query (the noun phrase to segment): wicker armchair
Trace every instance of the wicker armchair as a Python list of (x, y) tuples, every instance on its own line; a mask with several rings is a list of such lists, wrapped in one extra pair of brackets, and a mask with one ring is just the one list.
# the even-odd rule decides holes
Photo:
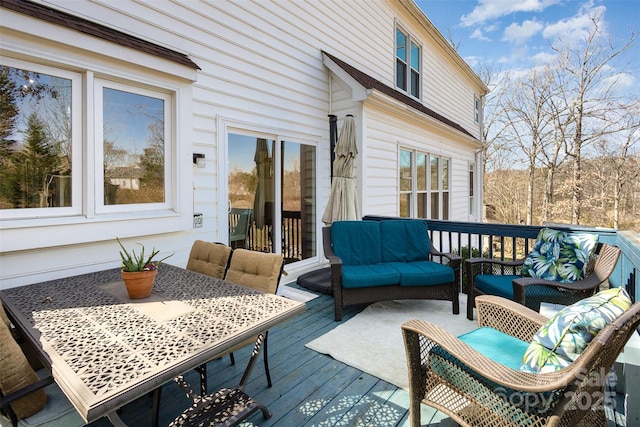
[[(552, 373), (533, 374), (510, 368), (489, 358), (437, 326), (418, 320), (411, 320), (402, 326), (409, 368), (410, 406), (410, 426), (420, 426), (420, 407), (421, 401), (445, 413), (462, 426), (607, 426), (602, 396), (608, 396), (604, 388), (608, 372), (628, 340), (640, 325), (640, 303), (636, 303), (602, 330), (570, 366)], [(479, 327), (488, 327), (529, 343), (536, 332), (547, 320), (544, 316), (515, 302), (497, 296), (480, 296), (477, 300)]]
[[(620, 249), (612, 245), (599, 243), (596, 248), (593, 267), (587, 270), (592, 271), (584, 279), (568, 283), (564, 283), (522, 276), (518, 274), (525, 260), (508, 261), (486, 258), (470, 258), (465, 261), (466, 288), (468, 296), (467, 305), (467, 318), (473, 321), (473, 312), (476, 296), (488, 294), (500, 296), (511, 299), (538, 312), (541, 302), (569, 305), (579, 300), (594, 294), (604, 286), (608, 286), (608, 280), (615, 268), (620, 254)], [(493, 283), (488, 287), (477, 284), (477, 276), (485, 277), (484, 283), (488, 279)]]

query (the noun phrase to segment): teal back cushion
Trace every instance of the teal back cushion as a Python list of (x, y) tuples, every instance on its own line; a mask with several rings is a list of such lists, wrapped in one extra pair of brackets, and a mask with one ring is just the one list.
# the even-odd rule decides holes
[(335, 255), (339, 257), (345, 265), (367, 265), (381, 262), (381, 245), (380, 226), (377, 221), (338, 221), (331, 224), (331, 239)]
[(598, 234), (578, 233), (569, 233), (548, 228), (542, 228), (538, 235), (532, 251), (528, 254), (521, 269), (521, 275), (559, 282), (572, 282), (583, 279), (590, 261), (594, 253), (598, 239)]
[(631, 307), (632, 302), (629, 296), (623, 288), (613, 288), (600, 292), (593, 296), (579, 301), (563, 309), (550, 319), (535, 335), (524, 355), (521, 370), (526, 372), (539, 373), (554, 372), (568, 366), (577, 359), (596, 335), (606, 326)]
[(380, 222), (380, 227), (382, 243), (382, 262), (407, 262), (427, 260), (430, 250), (430, 242), (426, 223), (422, 221), (412, 220), (384, 220)]

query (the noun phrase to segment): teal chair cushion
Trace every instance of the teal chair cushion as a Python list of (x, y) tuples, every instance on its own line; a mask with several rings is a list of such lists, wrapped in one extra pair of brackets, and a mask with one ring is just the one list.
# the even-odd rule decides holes
[(386, 263), (400, 273), (400, 286), (427, 286), (440, 285), (454, 282), (455, 278), (453, 269), (449, 266), (430, 261), (416, 261), (412, 262), (391, 262)]
[(360, 288), (376, 286), (397, 285), (400, 280), (400, 275), (398, 271), (386, 264), (372, 264), (368, 265), (342, 265), (342, 288)]
[(382, 262), (406, 262), (427, 260), (430, 252), (430, 240), (426, 223), (421, 221), (407, 220), (384, 220), (380, 222), (380, 228), (382, 244)]
[(469, 345), (480, 353), (496, 362), (513, 369), (518, 370), (521, 366), (524, 355), (530, 343), (526, 342), (497, 330), (489, 327), (482, 327), (457, 337), (462, 341)]
[(485, 294), (500, 296), (512, 300), (514, 299), (514, 295), (512, 281), (521, 277), (523, 277), (518, 275), (477, 275), (475, 278), (475, 286)]
[[(504, 405), (499, 398), (494, 403), (493, 411), (501, 414), (506, 418), (512, 418), (517, 421), (519, 411), (514, 411), (514, 405), (525, 412), (536, 413), (542, 416), (548, 415), (554, 408), (554, 402), (559, 396), (549, 392), (541, 393), (528, 393), (508, 388), (479, 375), (441, 347), (437, 346), (430, 351), (437, 357), (429, 358), (429, 362), (432, 369), (452, 384), (456, 384), (462, 387), (464, 393), (471, 395), (480, 400), (487, 398), (488, 393), (498, 393), (504, 400)], [(482, 327), (457, 337), (483, 355), (498, 363), (511, 369), (518, 370), (522, 362), (522, 358), (528, 347), (529, 343), (489, 327)], [(474, 378), (476, 382), (466, 381), (465, 374)], [(456, 367), (462, 368), (463, 373)]]
[(381, 239), (379, 222), (375, 221), (338, 221), (331, 224), (331, 240), (334, 252), (342, 261), (343, 265), (369, 265), (381, 262)]
[(526, 258), (520, 272), (522, 276), (531, 277), (560, 282), (572, 282), (583, 279), (586, 273), (586, 269), (594, 253), (598, 239), (598, 234), (578, 233), (570, 233), (543, 227), (539, 233), (533, 248)]

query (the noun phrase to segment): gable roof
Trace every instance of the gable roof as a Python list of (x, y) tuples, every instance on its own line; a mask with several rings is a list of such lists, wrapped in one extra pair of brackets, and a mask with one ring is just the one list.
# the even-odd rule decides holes
[(414, 109), (423, 113), (444, 124), (477, 140), (477, 138), (457, 123), (437, 113), (424, 105), (415, 99), (391, 87), (348, 64), (325, 51), (321, 52), (337, 65), (362, 86), (368, 90), (375, 89), (409, 106)]
[(24, 0), (0, 0), (0, 6), (7, 9), (58, 25), (123, 46), (127, 47), (184, 65), (197, 70), (201, 68), (191, 60), (187, 55), (105, 26), (49, 7)]

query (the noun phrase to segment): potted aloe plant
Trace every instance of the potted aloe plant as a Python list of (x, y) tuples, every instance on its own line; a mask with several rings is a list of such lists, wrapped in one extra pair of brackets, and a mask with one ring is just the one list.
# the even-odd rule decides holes
[(173, 255), (169, 255), (159, 260), (153, 260), (159, 252), (153, 248), (150, 255), (145, 256), (145, 250), (144, 245), (138, 243), (141, 247), (139, 254), (134, 250), (128, 251), (117, 237), (116, 239), (121, 248), (120, 254), (122, 261), (122, 267), (121, 276), (127, 289), (128, 294), (131, 299), (137, 299), (146, 297), (150, 295), (158, 271), (158, 267), (160, 263)]

